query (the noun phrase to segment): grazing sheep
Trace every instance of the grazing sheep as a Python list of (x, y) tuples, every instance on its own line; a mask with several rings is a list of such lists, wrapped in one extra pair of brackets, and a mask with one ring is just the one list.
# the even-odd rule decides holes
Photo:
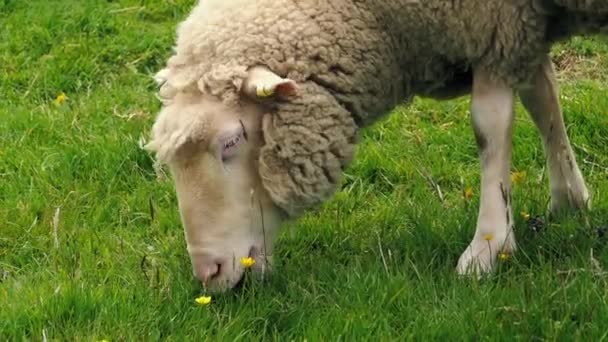
[(155, 123), (148, 149), (155, 151), (160, 162), (168, 164), (174, 176), (182, 221), (195, 275), (213, 290), (232, 288), (244, 274), (237, 260), (248, 255), (258, 259), (257, 268), (262, 271), (280, 223), (315, 208), (331, 197), (340, 184), (341, 174), (353, 158), (359, 128), (370, 125), (415, 95), (443, 99), (472, 94), (472, 123), (481, 158), (481, 202), (476, 232), (471, 243), (460, 258), (457, 269), (460, 274), (491, 272), (498, 253), (515, 251), (510, 182), (511, 137), (516, 91), (538, 127), (547, 153), (553, 212), (568, 207), (583, 209), (589, 206), (589, 195), (568, 139), (558, 99), (558, 91), (548, 52), (552, 43), (578, 34), (597, 33), (608, 25), (608, 1), (604, 0), (366, 0), (201, 0), (179, 28), (175, 53), (157, 77), (164, 106)]

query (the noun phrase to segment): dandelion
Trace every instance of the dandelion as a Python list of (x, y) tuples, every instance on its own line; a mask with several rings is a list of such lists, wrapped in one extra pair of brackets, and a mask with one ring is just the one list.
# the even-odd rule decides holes
[(240, 259), (240, 261), (241, 265), (246, 268), (250, 268), (255, 264), (256, 260), (250, 257), (244, 257)]
[(522, 218), (526, 221), (528, 221), (530, 219), (531, 215), (525, 211), (521, 211), (521, 213), (520, 213)]
[(523, 182), (525, 180), (526, 176), (526, 172), (525, 171), (521, 171), (519, 172), (515, 172), (511, 173), (511, 182), (514, 184), (519, 184)]
[(494, 238), (493, 234), (487, 234), (483, 236), (483, 239), (486, 241), (490, 241)]
[(510, 256), (509, 254), (505, 252), (500, 252), (498, 256), (501, 261), (505, 261), (509, 260)]
[(201, 296), (197, 298), (196, 297), (195, 302), (201, 305), (207, 305), (211, 303), (211, 297), (209, 296)]
[(466, 200), (470, 200), (473, 196), (473, 189), (472, 187), (468, 187), (463, 191), (463, 195)]
[(54, 104), (58, 106), (60, 105), (67, 100), (67, 97), (64, 92), (61, 92), (61, 93), (57, 95), (56, 99), (54, 100)]

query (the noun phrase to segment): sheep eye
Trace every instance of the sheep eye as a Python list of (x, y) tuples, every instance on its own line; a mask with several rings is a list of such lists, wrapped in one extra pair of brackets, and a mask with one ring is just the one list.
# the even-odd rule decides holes
[(222, 147), (221, 158), (223, 162), (225, 162), (231, 159), (234, 155), (241, 141), (242, 135), (236, 135), (222, 142)]

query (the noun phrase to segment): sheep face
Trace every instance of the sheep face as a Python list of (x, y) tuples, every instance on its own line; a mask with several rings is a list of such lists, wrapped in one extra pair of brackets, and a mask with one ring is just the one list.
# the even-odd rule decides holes
[(194, 274), (211, 291), (219, 291), (235, 287), (244, 275), (244, 267), (239, 261), (244, 257), (253, 257), (256, 261), (253, 267), (254, 272), (264, 272), (268, 264), (274, 238), (282, 219), (282, 213), (272, 202), (269, 196), (262, 186), (257, 170), (257, 158), (262, 139), (260, 125), (262, 114), (261, 107), (253, 103), (245, 104), (238, 108), (231, 108), (208, 96), (179, 94), (162, 110), (153, 128), (152, 141), (148, 146), (150, 150), (155, 151), (158, 159), (168, 165), (175, 182), (180, 214), (185, 231), (185, 236)]

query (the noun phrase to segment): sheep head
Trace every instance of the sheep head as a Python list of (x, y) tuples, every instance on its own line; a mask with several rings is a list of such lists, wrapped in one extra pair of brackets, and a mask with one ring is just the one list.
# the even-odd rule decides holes
[(167, 89), (170, 84), (164, 84), (165, 92), (170, 94), (152, 129), (152, 141), (146, 146), (157, 155), (158, 160), (168, 165), (175, 182), (180, 213), (194, 273), (210, 290), (223, 290), (234, 287), (242, 277), (244, 269), (239, 260), (244, 257), (252, 257), (256, 260), (254, 271), (263, 272), (269, 264), (273, 243), (281, 223), (288, 218), (296, 217), (306, 210), (317, 206), (330, 197), (337, 189), (343, 167), (350, 161), (354, 144), (355, 126), (347, 111), (335, 103), (333, 97), (311, 84), (298, 84), (290, 79), (282, 78), (264, 68), (254, 68), (249, 70), (245, 78), (237, 82), (240, 99), (237, 103), (227, 103), (219, 97), (190, 89)]

